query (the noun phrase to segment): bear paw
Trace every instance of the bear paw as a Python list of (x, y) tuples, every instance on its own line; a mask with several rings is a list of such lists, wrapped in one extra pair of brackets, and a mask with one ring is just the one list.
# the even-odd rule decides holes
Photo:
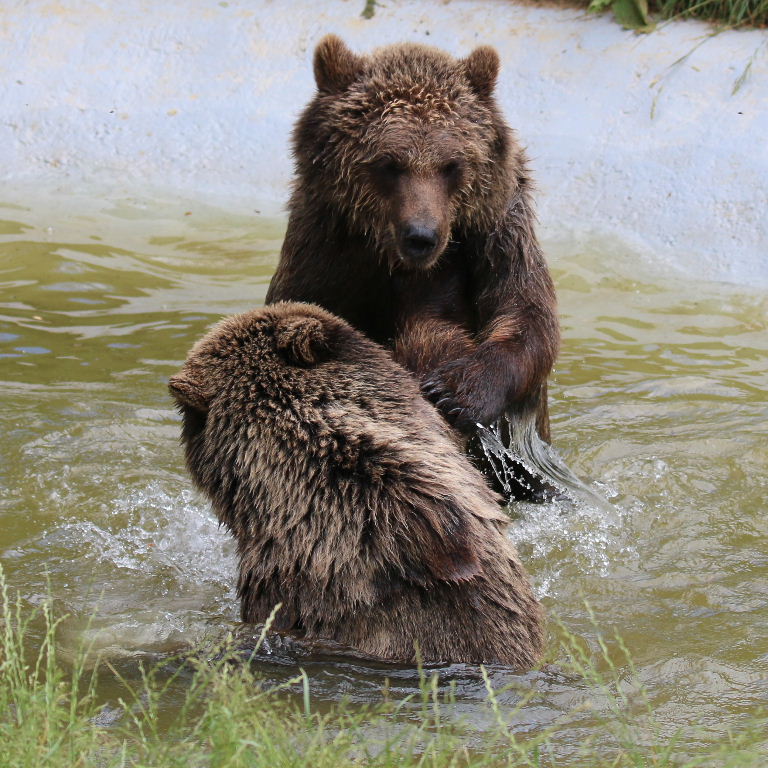
[(494, 389), (493, 377), (484, 366), (479, 366), (477, 361), (467, 357), (443, 365), (427, 375), (421, 387), (422, 395), (435, 405), (449, 423), (456, 429), (467, 434), (473, 433), (479, 424), (488, 425), (498, 419), (505, 407), (504, 399)]

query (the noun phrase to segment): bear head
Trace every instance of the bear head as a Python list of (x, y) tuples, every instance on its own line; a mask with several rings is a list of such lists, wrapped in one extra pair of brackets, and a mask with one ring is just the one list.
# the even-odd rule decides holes
[(223, 320), (193, 346), (182, 369), (169, 379), (169, 389), (183, 418), (182, 438), (189, 470), (197, 486), (211, 497), (222, 518), (227, 518), (232, 500), (247, 484), (247, 468), (260, 435), (268, 420), (279, 420), (279, 413), (290, 413), (324, 395), (317, 385), (317, 377), (307, 375), (308, 369), (321, 365), (332, 357), (336, 348), (343, 351), (345, 338), (354, 332), (346, 323), (318, 307), (308, 304), (281, 302)]
[(315, 50), (314, 65), (317, 93), (299, 120), (293, 136), (298, 175), (296, 190), (326, 207), (331, 217), (341, 215), (358, 232), (370, 238), (391, 269), (429, 269), (439, 258), (452, 238), (471, 235), (472, 230), (492, 230), (508, 202), (522, 159), (492, 95), (500, 65), (497, 52), (486, 45), (476, 49), (465, 58), (458, 60), (439, 50), (414, 43), (384, 47), (367, 56), (355, 55), (338, 37), (326, 36)]

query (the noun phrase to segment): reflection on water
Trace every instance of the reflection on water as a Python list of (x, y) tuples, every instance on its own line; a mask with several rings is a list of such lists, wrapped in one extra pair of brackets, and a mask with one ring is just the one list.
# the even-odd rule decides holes
[[(69, 613), (62, 637), (66, 654), (86, 643), (108, 652), (128, 678), (137, 670), (135, 657), (160, 656), (237, 628), (234, 548), (203, 500), (191, 491), (178, 443), (179, 423), (165, 386), (193, 342), (218, 318), (262, 303), (282, 235), (282, 222), (229, 215), (206, 208), (183, 210), (167, 205), (120, 201), (78, 216), (39, 208), (0, 210), (0, 368), (0, 555), (8, 580), (32, 604), (53, 593), (59, 613)], [(548, 611), (594, 647), (596, 631), (583, 602), (588, 599), (598, 627), (623, 636), (665, 729), (703, 725), (711, 740), (768, 701), (768, 442), (764, 437), (768, 414), (768, 300), (765, 293), (651, 274), (613, 243), (593, 243), (573, 253), (570, 245), (550, 247), (559, 294), (565, 342), (550, 391), (555, 454), (537, 460), (564, 461), (587, 484), (573, 500), (513, 508), (513, 535)], [(418, 679), (416, 671), (299, 647), (288, 638), (270, 638), (256, 659), (267, 679), (280, 682), (293, 676), (299, 663), (309, 672), (316, 700), (375, 701), (388, 677), (391, 696), (411, 693)], [(528, 689), (538, 694), (518, 719), (520, 731), (540, 729), (571, 712), (562, 737), (564, 754), (586, 734), (594, 716), (584, 708), (585, 683), (564, 677), (555, 666), (522, 677), (492, 668), (491, 679), (500, 687), (515, 681), (505, 696), (510, 704)], [(485, 688), (477, 670), (458, 664), (441, 672), (456, 688), (458, 713), (481, 729), (486, 721)]]

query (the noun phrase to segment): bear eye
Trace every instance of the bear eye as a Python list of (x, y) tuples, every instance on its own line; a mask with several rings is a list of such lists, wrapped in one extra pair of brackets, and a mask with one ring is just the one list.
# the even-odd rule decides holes
[(405, 168), (402, 163), (393, 158), (388, 157), (380, 160), (376, 163), (376, 170), (381, 176), (387, 179), (395, 179), (402, 175), (405, 171)]
[(445, 177), (450, 178), (454, 178), (458, 176), (461, 169), (459, 161), (455, 160), (451, 160), (442, 167), (441, 172)]

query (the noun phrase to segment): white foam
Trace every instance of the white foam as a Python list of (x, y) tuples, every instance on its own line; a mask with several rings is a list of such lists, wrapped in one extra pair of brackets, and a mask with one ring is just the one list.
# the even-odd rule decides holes
[(116, 498), (99, 521), (83, 520), (65, 523), (37, 543), (57, 555), (50, 560), (50, 568), (68, 579), (62, 584), (57, 577), (53, 593), (65, 602), (72, 615), (66, 631), (66, 643), (72, 648), (82, 644), (114, 656), (168, 649), (197, 642), (213, 622), (226, 622), (236, 617), (238, 604), (234, 589), (238, 564), (232, 537), (220, 527), (208, 505), (186, 489), (174, 495), (156, 481)]

